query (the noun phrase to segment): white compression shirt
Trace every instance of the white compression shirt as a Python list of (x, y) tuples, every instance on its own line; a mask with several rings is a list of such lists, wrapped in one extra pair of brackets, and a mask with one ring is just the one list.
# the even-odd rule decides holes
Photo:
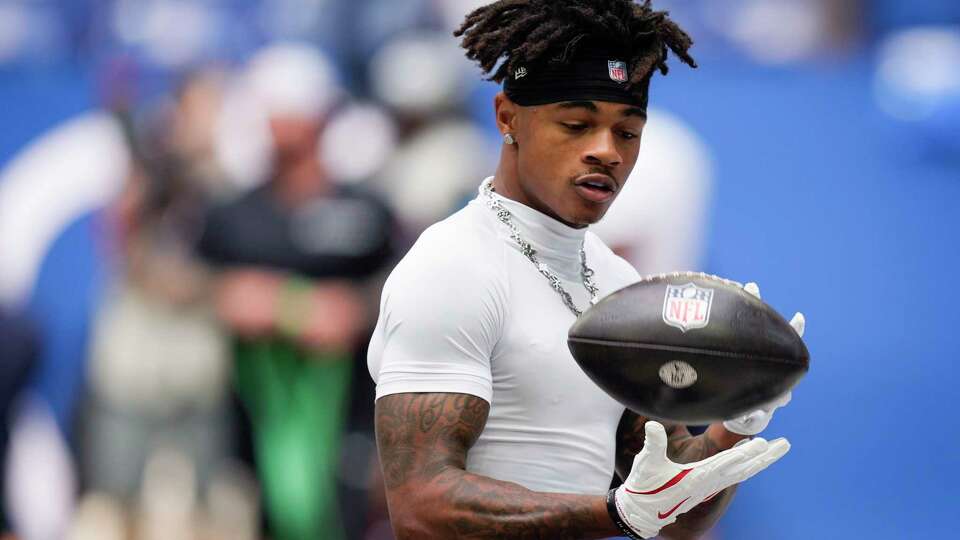
[[(369, 349), (368, 368), (377, 385), (377, 399), (387, 395), (414, 392), (464, 393), (476, 396), (490, 403), (489, 419), (467, 458), (467, 471), (501, 480), (515, 482), (536, 491), (594, 494), (606, 493), (614, 472), (616, 430), (624, 408), (596, 386), (575, 363), (566, 344), (567, 333), (575, 318), (555, 291), (519, 249), (506, 228), (486, 206), (482, 194), (459, 212), (427, 229), (385, 282), (378, 321)], [(590, 298), (581, 281), (579, 251), (583, 240), (588, 264), (594, 270), (601, 297), (640, 279), (636, 271), (585, 229), (573, 229), (522, 204), (493, 194), (512, 214), (523, 238), (534, 246), (541, 261), (560, 276), (579, 309), (586, 309)]]

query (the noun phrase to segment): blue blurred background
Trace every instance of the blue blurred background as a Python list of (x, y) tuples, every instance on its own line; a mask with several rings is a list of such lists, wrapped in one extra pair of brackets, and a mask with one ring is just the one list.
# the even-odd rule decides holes
[[(336, 193), (364, 192), (390, 217), (379, 233), (391, 249), (361, 274), (312, 266), (283, 267), (283, 276), (307, 277), (327, 299), (326, 279), (348, 280), (356, 305), (425, 226), (457, 209), (495, 165), (497, 145), (490, 100), (496, 91), (458, 52), (450, 32), (468, 10), (484, 2), (472, 0), (4, 0), (0, 6), (0, 318), (4, 391), (5, 523), (19, 538), (257, 538), (265, 531), (284, 538), (266, 481), (258, 421), (222, 350), (167, 368), (140, 365), (136, 346), (112, 354), (109, 344), (127, 339), (117, 290), (150, 290), (156, 279), (180, 283), (186, 274), (138, 273), (140, 266), (166, 271), (169, 259), (141, 265), (156, 248), (197, 264), (207, 284), (188, 302), (170, 290), (155, 296), (175, 314), (212, 303), (207, 344), (249, 334), (220, 298), (223, 260), (205, 253), (182, 255), (210, 232), (169, 202), (188, 195), (157, 196), (153, 154), (175, 154), (190, 167), (206, 213), (263, 186), (281, 135), (271, 117), (323, 117), (314, 134), (316, 158)], [(745, 485), (713, 536), (734, 539), (866, 538), (955, 538), (960, 457), (955, 384), (960, 295), (948, 273), (960, 265), (960, 3), (953, 0), (659, 0), (694, 37), (699, 70), (677, 67), (653, 85), (650, 133), (634, 183), (647, 187), (600, 231), (646, 273), (690, 267), (761, 285), (765, 300), (784, 313), (805, 312), (812, 369), (767, 433), (791, 438), (793, 449), (784, 462)], [(361, 344), (345, 347), (356, 366), (336, 445), (337, 534), (349, 538), (389, 538), (370, 437), (370, 396)], [(274, 82), (270, 86), (317, 84), (324, 92), (257, 91), (258, 76)], [(110, 448), (142, 448), (107, 458), (91, 438)], [(363, 317), (344, 341), (363, 344)], [(196, 396), (223, 395), (215, 404), (196, 405)], [(161, 199), (157, 220), (149, 220), (152, 197)], [(166, 333), (180, 327), (176, 314), (163, 322)], [(155, 521), (183, 523), (183, 529), (156, 528)], [(198, 446), (188, 423), (211, 443)], [(646, 213), (646, 200), (667, 201)], [(103, 470), (127, 469), (123, 479)], [(656, 232), (640, 242), (636, 230)]]

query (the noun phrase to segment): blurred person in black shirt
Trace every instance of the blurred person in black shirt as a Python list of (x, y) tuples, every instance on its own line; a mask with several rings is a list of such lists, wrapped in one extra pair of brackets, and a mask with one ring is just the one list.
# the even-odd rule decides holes
[(273, 149), (273, 169), (265, 183), (239, 198), (209, 212), (199, 252), (219, 270), (214, 291), (217, 314), (235, 337), (235, 384), (252, 426), (254, 455), (271, 535), (279, 540), (309, 538), (344, 538), (335, 495), (342, 434), (357, 353), (374, 315), (378, 280), (392, 259), (392, 215), (380, 201), (360, 188), (338, 185), (326, 173), (317, 153), (317, 141), (335, 96), (329, 70), (322, 58), (305, 46), (281, 45), (268, 48), (251, 59), (247, 82), (267, 114)]

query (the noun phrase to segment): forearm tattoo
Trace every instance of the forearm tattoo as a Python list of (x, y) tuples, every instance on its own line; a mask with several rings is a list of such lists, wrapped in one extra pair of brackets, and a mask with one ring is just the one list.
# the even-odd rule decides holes
[[(660, 531), (663, 537), (674, 539), (697, 538), (716, 524), (732, 500), (737, 486), (732, 486), (708, 501), (700, 504), (677, 518), (676, 522)], [(696, 436), (691, 435), (687, 428), (681, 425), (666, 425), (669, 441), (667, 452), (669, 458), (678, 463), (688, 463), (701, 460), (716, 454), (723, 450), (706, 433)], [(621, 478), (625, 478), (629, 474), (634, 456), (643, 448), (645, 433), (644, 426), (648, 419), (626, 410), (618, 428), (617, 461), (617, 471)]]
[(489, 412), (489, 404), (480, 398), (461, 394), (406, 394), (384, 396), (376, 402), (376, 435), (387, 491), (392, 522), (398, 539), (415, 538), (581, 539), (614, 536), (618, 532), (607, 515), (603, 496), (539, 493), (514, 484), (465, 472), (467, 452), (481, 434)]

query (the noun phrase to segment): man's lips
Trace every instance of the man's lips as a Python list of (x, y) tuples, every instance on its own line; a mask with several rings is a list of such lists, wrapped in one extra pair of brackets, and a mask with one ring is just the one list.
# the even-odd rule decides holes
[(616, 182), (612, 177), (602, 174), (590, 174), (579, 177), (574, 183), (576, 190), (581, 196), (589, 201), (596, 203), (603, 203), (608, 201), (613, 198), (617, 191), (618, 187)]

